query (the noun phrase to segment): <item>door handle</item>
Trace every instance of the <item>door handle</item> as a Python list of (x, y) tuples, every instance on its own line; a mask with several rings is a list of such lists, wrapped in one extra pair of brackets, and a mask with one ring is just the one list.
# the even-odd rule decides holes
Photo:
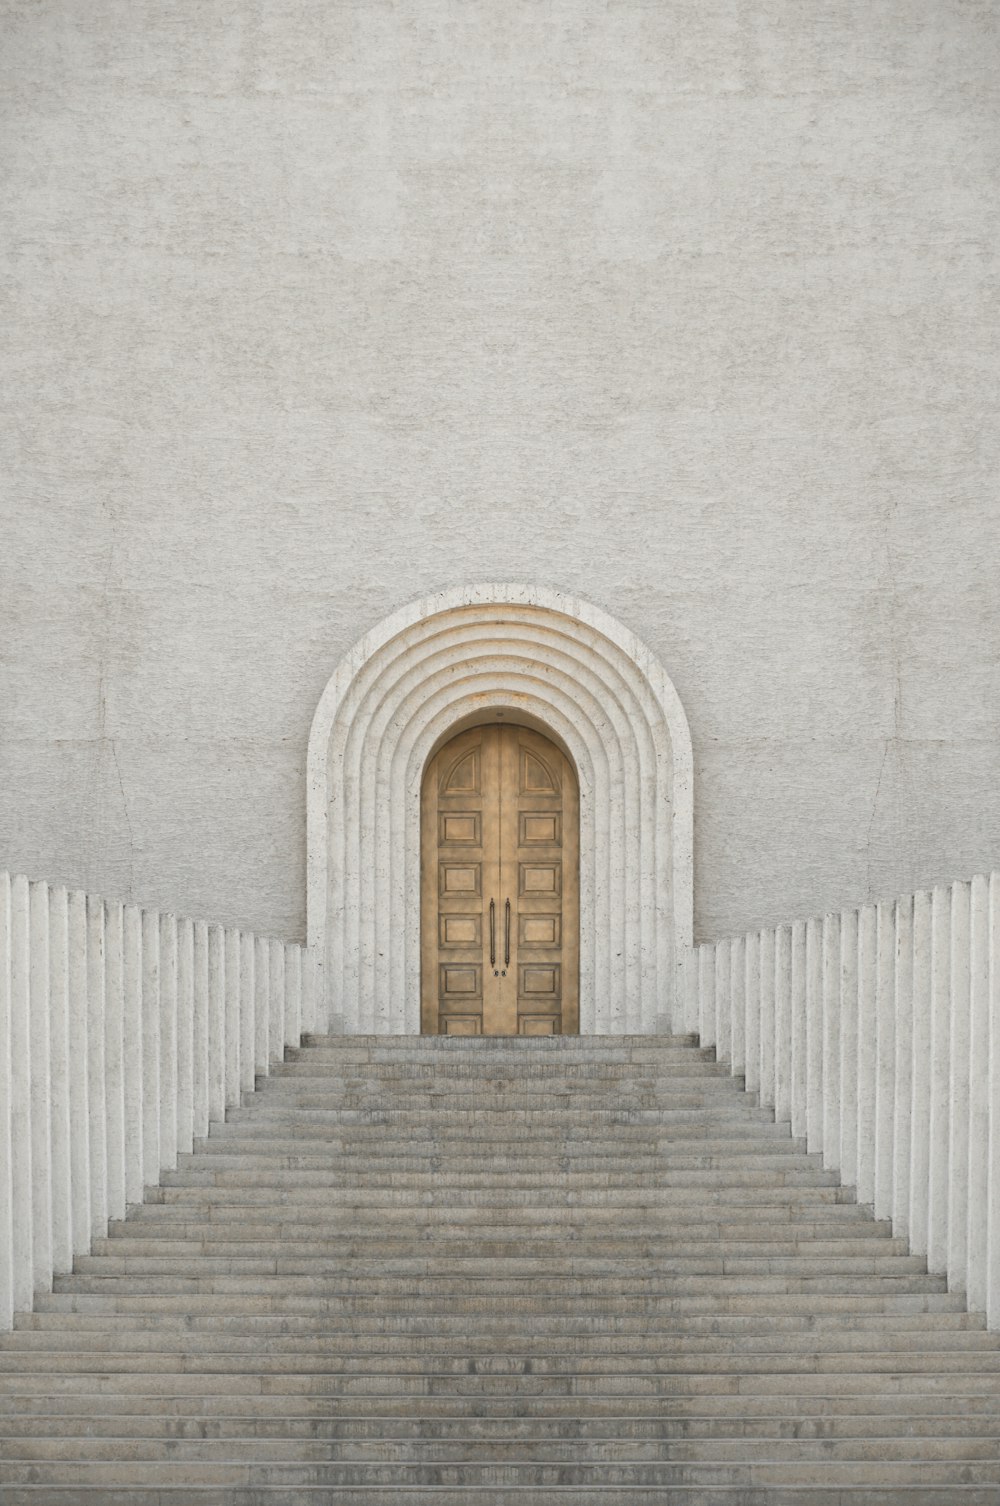
[(510, 961), (510, 934), (511, 912), (511, 903), (508, 897), (506, 901), (505, 912), (505, 971), (509, 967)]
[(489, 908), (490, 959), (490, 965), (494, 970), (496, 976), (497, 974), (496, 965), (495, 924), (495, 901), (491, 897)]

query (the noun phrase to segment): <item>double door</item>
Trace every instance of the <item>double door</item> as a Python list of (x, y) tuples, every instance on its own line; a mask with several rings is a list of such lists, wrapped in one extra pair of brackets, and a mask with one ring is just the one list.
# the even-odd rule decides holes
[(536, 731), (522, 726), (499, 724), (474, 728), (453, 738), (437, 753), (425, 772), (422, 797), (422, 1028), (425, 1033), (527, 1035), (577, 1032), (578, 1027), (579, 907), (579, 792), (574, 769), (559, 747)]

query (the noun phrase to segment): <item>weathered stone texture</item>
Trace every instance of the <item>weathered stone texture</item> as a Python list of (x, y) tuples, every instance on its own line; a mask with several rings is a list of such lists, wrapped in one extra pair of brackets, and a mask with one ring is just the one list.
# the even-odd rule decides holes
[(267, 3), (65, 5), (54, 0), (3, 0), (4, 322), (0, 858), (15, 870), (293, 937), (305, 928), (305, 748), (311, 713), (334, 666), (358, 634), (419, 593), (479, 579), (532, 580), (592, 599), (646, 639), (676, 684), (693, 728), (696, 771), (696, 928), (703, 937), (884, 896), (991, 866), (1000, 848), (1000, 633), (996, 613), (1000, 16), (981, 0), (670, 3)]

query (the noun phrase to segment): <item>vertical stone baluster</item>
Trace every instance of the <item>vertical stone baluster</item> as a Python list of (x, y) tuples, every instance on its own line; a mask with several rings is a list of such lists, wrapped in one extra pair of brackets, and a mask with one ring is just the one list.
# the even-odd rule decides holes
[(86, 904), (87, 922), (87, 976), (89, 1133), (91, 1197), (91, 1238), (101, 1237), (106, 1231), (107, 1215), (107, 1161), (104, 1039), (105, 1025), (105, 918), (103, 901), (88, 895)]
[(967, 1278), (968, 1192), (969, 1160), (970, 946), (970, 914), (971, 886), (967, 883), (955, 883), (952, 887), (951, 1004), (949, 1070), (949, 1131), (947, 1267), (950, 1290), (965, 1290)]
[(302, 947), (297, 944), (290, 943), (285, 946), (285, 995), (286, 999), (285, 1022), (285, 1046), (296, 1049), (301, 1045), (302, 1027)]
[(193, 1147), (194, 1127), (194, 1029), (195, 1019), (194, 926), (191, 920), (182, 918), (176, 921), (176, 997), (177, 1069), (175, 1127), (177, 1153), (190, 1153)]
[(53, 1271), (61, 1273), (72, 1269), (72, 1171), (71, 1120), (69, 1116), (69, 1074), (72, 1068), (72, 1058), (69, 1052), (69, 894), (61, 887), (50, 891), (48, 898), (48, 996), (50, 1003), (48, 1034), (50, 1039), (53, 1129)]
[(11, 885), (9, 873), (3, 872), (0, 876), (0, 1332), (12, 1327), (14, 1308), (14, 1209), (13, 1205), (12, 1116), (11, 949)]
[(13, 1247), (13, 1307), (18, 1312), (31, 1310), (34, 1291), (32, 1188), (33, 1184), (31, 1095), (30, 965), (30, 902), (28, 881), (18, 874), (12, 879), (11, 895), (10, 999), (11, 1003), (11, 1132)]
[(895, 1049), (893, 1114), (893, 1151), (891, 1213), (895, 1234), (908, 1238), (910, 1196), (909, 1181), (912, 1150), (913, 915), (913, 896), (899, 899), (896, 905), (894, 989)]
[(143, 1038), (143, 1174), (145, 1185), (158, 1184), (161, 1166), (160, 1139), (160, 930), (158, 913), (145, 910), (142, 914), (142, 961), (143, 971), (142, 994)]
[(1000, 1331), (1000, 873), (994, 872), (989, 879), (988, 913), (989, 987), (988, 1072), (989, 1131), (987, 1161), (989, 1170), (986, 1289), (986, 1308), (988, 1325), (992, 1331)]
[(779, 926), (775, 933), (775, 1114), (777, 1122), (791, 1121), (792, 1063), (792, 932), (790, 926)]
[(269, 1068), (272, 1000), (270, 994), (270, 973), (269, 942), (264, 938), (257, 936), (253, 937), (254, 952), (254, 1007), (255, 1029), (255, 1077), (267, 1075)]
[(845, 1184), (856, 1187), (858, 1172), (857, 1146), (859, 1061), (858, 1044), (859, 989), (858, 984), (859, 940), (859, 912), (847, 909), (840, 915), (840, 1099), (840, 1173)]
[(948, 1251), (948, 1219), (950, 1014), (951, 996), (951, 896), (947, 888), (938, 885), (932, 892), (931, 1003), (931, 1089), (929, 1139), (928, 1214), (928, 1267), (931, 1272), (940, 1274), (946, 1272)]
[(877, 970), (877, 914), (874, 906), (867, 905), (859, 913), (858, 951), (858, 1108), (857, 1155), (858, 1164), (857, 1195), (861, 1203), (874, 1204), (875, 1163), (877, 1027), (876, 1016)]
[(125, 1164), (124, 999), (124, 906), (120, 903), (107, 903), (105, 907), (105, 1020), (104, 1043), (105, 1075), (105, 1131), (107, 1162), (107, 1201), (108, 1219), (122, 1219), (126, 1210)]
[(208, 1115), (209, 1123), (223, 1121), (227, 1100), (227, 1063), (229, 1052), (227, 1013), (227, 943), (225, 930), (220, 925), (211, 925), (208, 930), (209, 1047)]
[(805, 1137), (807, 1129), (807, 923), (802, 921), (793, 923), (791, 930), (791, 1114), (792, 1134), (797, 1137)]
[(126, 1131), (124, 1163), (126, 1205), (135, 1205), (142, 1200), (144, 1184), (144, 1009), (143, 917), (138, 905), (126, 904), (124, 911), (123, 1007), (125, 1121)]
[(773, 1107), (775, 1103), (775, 932), (772, 928), (761, 929), (759, 936), (760, 1022), (760, 1104)]
[(70, 1127), (73, 1254), (89, 1251), (91, 1236), (91, 1173), (88, 1050), (88, 1019), (87, 915), (86, 896), (82, 891), (70, 891), (68, 901), (70, 1046)]
[(240, 1093), (254, 1091), (256, 1067), (260, 1045), (257, 1035), (257, 1007), (255, 952), (255, 938), (250, 932), (240, 932)]
[(193, 924), (191, 948), (192, 952), (192, 1136), (200, 1138), (208, 1134), (210, 1091), (212, 1064), (212, 1044), (210, 1038), (210, 994), (209, 929), (205, 922), (197, 922)]
[(51, 1100), (49, 1017), (49, 898), (47, 884), (34, 882), (29, 885), (29, 994), (31, 1093), (32, 1254), (34, 1288), (36, 1292), (51, 1290), (52, 1262)]
[(715, 1024), (715, 945), (708, 944), (698, 947), (699, 995), (699, 1039), (702, 1050), (716, 1045)]
[(279, 1063), (284, 1059), (286, 1002), (285, 993), (285, 944), (272, 939), (268, 945), (268, 985), (270, 1006), (269, 1021), (269, 1056), (271, 1065)]
[(332, 1013), (330, 1001), (327, 997), (325, 975), (321, 953), (317, 947), (306, 946), (303, 956), (303, 1032), (311, 1034), (331, 1034)]
[(806, 1078), (805, 1085), (805, 1130), (807, 1138), (807, 1147), (810, 1152), (822, 1152), (824, 1142), (823, 1047), (823, 921), (814, 917), (806, 925), (805, 970), (805, 1014), (806, 1032), (805, 1055)]
[(821, 952), (822, 1083), (823, 1109), (822, 1147), (825, 1167), (839, 1170), (841, 1141), (840, 1020), (840, 915), (834, 913), (825, 915), (822, 923)]
[(66, 1273), (72, 1268), (73, 1252), (71, 1118), (70, 1075), (72, 1064), (70, 1051), (69, 936), (68, 892), (64, 886), (50, 889), (49, 903), (51, 1112), (52, 1118), (52, 1263), (54, 1273)]
[(242, 1074), (243, 1042), (241, 1038), (242, 1018), (242, 982), (241, 975), (242, 953), (239, 930), (233, 926), (225, 930), (224, 982), (226, 1003), (225, 1014), (226, 1028), (225, 1032), (226, 1050), (225, 1099), (226, 1106), (240, 1104)]
[(173, 1169), (177, 1163), (177, 1082), (178, 1060), (177, 927), (176, 916), (161, 913), (160, 921), (160, 1168)]
[(985, 1310), (987, 1299), (987, 1257), (989, 1210), (989, 984), (989, 880), (980, 876), (972, 880), (970, 902), (969, 1107), (968, 1116), (969, 1168), (967, 1219), (967, 1296), (969, 1308), (980, 1312)]
[(732, 939), (729, 945), (729, 1046), (731, 1069), (735, 1076), (746, 1076), (746, 941), (743, 935)]
[(912, 1015), (911, 1061), (911, 1125), (908, 1236), (913, 1254), (926, 1256), (928, 1249), (928, 1198), (930, 1171), (931, 1070), (931, 1041), (932, 895), (926, 891), (920, 891), (913, 898)]
[[(699, 1022), (698, 1007), (698, 950), (693, 946), (685, 949), (682, 964), (684, 984), (684, 1011), (682, 1024), (678, 1027), (683, 1033), (697, 1034)], [(304, 997), (303, 1004), (303, 1034), (308, 1028), (306, 1021), (307, 1009)], [(305, 981), (308, 953), (306, 950), (303, 968), (303, 980)]]
[(730, 962), (731, 943), (727, 938), (715, 943), (714, 981), (715, 987), (714, 1014), (715, 1018), (714, 1030), (717, 1060), (727, 1063), (731, 1062), (731, 985)]
[(881, 902), (876, 909), (875, 1100), (874, 1210), (877, 1218), (891, 1218), (892, 1209), (895, 1055), (895, 972), (896, 958), (895, 907)]
[(744, 939), (743, 995), (744, 1001), (745, 1087), (748, 1092), (760, 1094), (761, 1081), (760, 932), (751, 932)]

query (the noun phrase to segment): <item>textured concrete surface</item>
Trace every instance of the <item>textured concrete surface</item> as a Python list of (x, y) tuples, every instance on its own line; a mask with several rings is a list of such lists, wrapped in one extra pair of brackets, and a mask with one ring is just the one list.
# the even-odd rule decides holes
[(305, 740), (321, 688), (357, 634), (418, 593), (504, 576), (581, 593), (646, 638), (677, 686), (693, 729), (696, 775), (696, 933), (705, 937), (892, 894), (993, 866), (1000, 844), (1000, 636), (996, 616), (999, 15), (985, 0), (671, 3), (331, 4), (324, 0), (75, 5), (52, 0), (3, 0), (3, 507), (0, 558), (0, 854), (5, 865), (107, 894), (296, 938), (305, 930)]

